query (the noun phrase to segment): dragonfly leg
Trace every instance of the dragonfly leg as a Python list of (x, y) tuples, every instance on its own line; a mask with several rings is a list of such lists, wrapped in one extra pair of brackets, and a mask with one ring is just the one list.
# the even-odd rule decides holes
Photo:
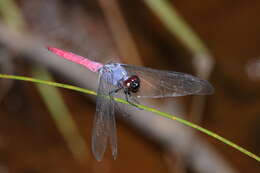
[(109, 92), (109, 96), (112, 96), (122, 89), (124, 88), (120, 87), (116, 89)]
[[(140, 108), (135, 104), (130, 101), (129, 102), (129, 98), (131, 95), (127, 90), (123, 91), (125, 92), (125, 98), (128, 103), (133, 106), (141, 110), (143, 109)], [(138, 103), (135, 99), (134, 101)]]
[(123, 89), (122, 83), (121, 85), (119, 82), (117, 86), (119, 87), (109, 92), (109, 96), (112, 96), (122, 89)]

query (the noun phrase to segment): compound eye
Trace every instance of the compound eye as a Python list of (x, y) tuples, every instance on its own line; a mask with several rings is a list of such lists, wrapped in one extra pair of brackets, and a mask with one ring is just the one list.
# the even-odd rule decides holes
[(139, 82), (137, 81), (133, 81), (131, 84), (131, 91), (133, 92), (137, 92), (139, 88)]
[(133, 82), (132, 85), (133, 88), (135, 88), (139, 85), (138, 84), (137, 82)]
[(124, 81), (124, 86), (127, 87), (128, 91), (135, 92), (133, 93), (137, 92), (140, 86), (140, 79), (136, 76), (131, 76), (131, 77)]

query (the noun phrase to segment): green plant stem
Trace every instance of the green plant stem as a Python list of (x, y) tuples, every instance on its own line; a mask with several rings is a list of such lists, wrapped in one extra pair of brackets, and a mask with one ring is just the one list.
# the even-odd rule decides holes
[[(248, 156), (260, 162), (260, 157), (249, 151), (226, 139), (215, 133), (202, 127), (185, 120), (178, 117), (158, 110), (153, 108), (138, 104), (135, 105), (137, 106), (144, 110), (152, 112), (156, 114), (164, 117), (170, 119), (177, 121), (185, 125), (198, 130), (214, 138), (215, 138), (224, 143), (239, 151)], [(97, 93), (93, 91), (70, 85), (53, 82), (42, 80), (32, 78), (28, 77), (11, 75), (4, 74), (0, 74), (0, 78), (10, 79), (26, 81), (42, 84), (50, 85), (52, 86), (64, 88), (84, 93), (93, 95), (97, 95)], [(128, 104), (128, 102), (122, 99), (118, 98), (114, 98), (116, 101), (121, 103)]]

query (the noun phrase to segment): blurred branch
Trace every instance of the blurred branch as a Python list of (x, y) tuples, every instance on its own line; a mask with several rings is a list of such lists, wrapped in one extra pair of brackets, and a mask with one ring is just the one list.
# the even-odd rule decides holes
[[(60, 93), (57, 88), (53, 87), (47, 87), (43, 85), (37, 85), (39, 84), (36, 85), (48, 109), (52, 116), (53, 120), (54, 120), (57, 127), (67, 143), (69, 147), (75, 158), (79, 159), (79, 160), (83, 158), (84, 154), (85, 156), (88, 152), (85, 145), (84, 138), (81, 136), (76, 124), (71, 115)], [(32, 73), (35, 78), (38, 78), (43, 79), (49, 81), (53, 81), (53, 77), (49, 74), (47, 70), (40, 67), (37, 67), (32, 69)]]
[(4, 19), (4, 20), (8, 26), (9, 26), (13, 29), (21, 31), (22, 30), (25, 28), (25, 25), (23, 21), (23, 17), (20, 15), (18, 7), (16, 5), (13, 0), (0, 0), (0, 12), (2, 15)]
[[(17, 7), (12, 0), (0, 0), (0, 13), (2, 16), (7, 25), (12, 26), (18, 30), (19, 30), (24, 27), (23, 26), (22, 17), (18, 14), (21, 14), (17, 11), (19, 11)], [(1, 58), (0, 61), (1, 72), (7, 72), (11, 74), (14, 72), (13, 65), (12, 61), (8, 54), (6, 49), (1, 48), (0, 51)], [(1, 86), (0, 101), (2, 101), (2, 99), (9, 90), (11, 87), (13, 83), (12, 81), (8, 81), (4, 80), (5, 81), (1, 81)]]
[[(132, 111), (128, 113), (132, 116), (127, 120), (131, 121), (134, 126), (139, 128), (144, 134), (151, 136), (156, 140), (163, 143), (166, 142), (170, 148), (174, 149), (186, 155), (189, 162), (196, 170), (202, 170), (201, 173), (213, 172), (211, 171), (214, 170), (220, 172), (231, 173), (235, 172), (226, 161), (225, 163), (222, 157), (208, 143), (198, 136), (194, 136), (192, 140), (196, 141), (192, 148), (187, 147), (187, 142), (193, 134), (193, 130), (185, 127), (175, 122), (159, 116), (153, 116), (152, 113), (144, 111), (134, 112)], [(9, 30), (2, 25), (0, 25), (0, 43), (4, 44), (22, 54), (28, 55), (26, 56), (20, 56), (20, 58), (31, 60), (48, 67), (62, 74), (67, 78), (85, 88), (89, 88), (91, 90), (95, 90), (97, 86), (95, 82), (87, 82), (90, 81), (96, 81), (97, 76), (94, 74), (77, 65), (63, 60), (54, 56), (44, 49), (45, 45), (44, 40), (40, 41), (40, 38), (32, 38), (25, 34), (21, 35)], [(200, 160), (207, 161), (206, 165), (201, 163)], [(164, 109), (162, 105), (161, 109), (167, 111), (169, 109)], [(144, 102), (145, 105), (149, 105), (149, 102)], [(87, 76), (88, 80), (84, 80)], [(159, 127), (155, 125), (163, 125)]]
[(177, 10), (166, 0), (159, 0), (161, 1), (155, 0), (145, 0), (146, 3), (152, 10), (161, 20), (168, 30), (178, 38), (194, 55), (201, 54), (205, 54), (205, 53), (209, 54), (209, 50), (207, 48), (201, 40), (192, 30), (177, 12)]
[(137, 64), (141, 65), (142, 63), (140, 55), (136, 46), (133, 38), (127, 26), (127, 24), (120, 9), (118, 2), (118, 0), (108, 0), (110, 1), (104, 0), (99, 0), (99, 2), (104, 13), (104, 15), (106, 19), (111, 31), (117, 46), (123, 59), (125, 58), (123, 57), (131, 57), (128, 60), (132, 61), (127, 63), (133, 64)]
[[(47, 107), (50, 112), (53, 119), (54, 119), (55, 123), (63, 137), (68, 145), (70, 150), (75, 158), (80, 160), (87, 151), (85, 143), (78, 130), (76, 124), (72, 118), (59, 92), (56, 88), (48, 88), (41, 85), (36, 85), (40, 94), (45, 102)], [(0, 0), (0, 12), (3, 14), (4, 20), (10, 28), (19, 32), (25, 32), (25, 27), (26, 23), (23, 18), (20, 11), (16, 5), (13, 0)], [(38, 77), (43, 77), (51, 81), (52, 79), (51, 74), (48, 73), (48, 71), (42, 68), (41, 70), (33, 69), (33, 76), (37, 78)]]

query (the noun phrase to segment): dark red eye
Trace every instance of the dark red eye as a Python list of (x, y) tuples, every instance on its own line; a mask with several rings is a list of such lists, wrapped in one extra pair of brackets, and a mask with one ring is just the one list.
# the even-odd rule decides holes
[(138, 92), (138, 91), (140, 87), (140, 80), (138, 76), (134, 75), (128, 78), (128, 79), (124, 81), (124, 86), (129, 90), (127, 91), (132, 92), (134, 93)]

